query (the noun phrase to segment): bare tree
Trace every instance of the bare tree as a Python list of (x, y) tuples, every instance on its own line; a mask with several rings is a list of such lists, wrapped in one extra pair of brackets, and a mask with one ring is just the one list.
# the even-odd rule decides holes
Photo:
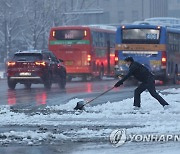
[[(26, 23), (25, 21), (24, 27), (22, 33), (22, 35), (28, 47), (32, 47), (34, 49), (41, 48), (45, 48), (45, 42), (46, 32), (50, 25), (51, 21), (49, 20), (50, 18), (50, 9), (49, 0), (30, 0), (32, 1), (27, 0), (23, 0), (24, 10), (24, 16)], [(43, 41), (39, 41), (41, 37)], [(41, 42), (44, 45), (40, 46)]]
[[(71, 25), (75, 23), (75, 21), (78, 21), (83, 15), (92, 14), (93, 14), (95, 10), (97, 12), (99, 9), (99, 4), (97, 4), (98, 0), (93, 0), (89, 1), (83, 0), (52, 0), (52, 8), (53, 16), (52, 14), (53, 20), (53, 26), (64, 25)], [(80, 22), (79, 24), (81, 24)]]
[[(84, 1), (86, 0), (0, 0), (0, 41), (1, 59), (7, 58), (15, 51), (19, 49), (26, 49), (30, 48), (37, 49), (47, 48), (48, 42), (47, 44), (50, 28), (54, 26), (69, 25), (76, 24), (82, 15), (88, 11), (88, 8), (94, 8), (95, 3), (99, 0)], [(77, 24), (81, 24), (80, 22)]]
[(0, 44), (2, 47), (4, 52), (3, 53), (2, 57), (7, 58), (5, 59), (9, 58), (9, 53), (10, 55), (13, 49), (11, 48), (14, 46), (13, 41), (15, 41), (19, 32), (19, 28), (20, 24), (19, 22), (21, 17), (22, 17), (21, 13), (22, 13), (19, 9), (18, 12), (14, 6), (14, 5), (18, 3), (19, 1), (17, 0), (15, 4), (13, 0), (0, 0), (1, 6), (0, 4), (1, 15), (0, 13), (1, 21), (1, 30), (0, 28), (1, 40)]
[[(81, 9), (83, 5), (84, 1), (84, 0), (80, 2), (79, 0), (74, 1), (58, 0), (30, 0), (32, 1), (27, 0), (23, 0), (24, 12), (24, 16), (26, 21), (22, 32), (22, 35), (28, 47), (30, 47), (34, 49), (41, 48), (47, 48), (47, 40), (49, 32), (50, 27), (55, 26), (62, 25), (66, 25), (70, 23), (78, 18), (77, 14), (73, 15), (69, 15), (67, 16), (66, 12), (74, 11), (72, 9), (76, 10), (80, 8)], [(76, 6), (72, 8), (72, 2), (75, 2), (73, 6)]]

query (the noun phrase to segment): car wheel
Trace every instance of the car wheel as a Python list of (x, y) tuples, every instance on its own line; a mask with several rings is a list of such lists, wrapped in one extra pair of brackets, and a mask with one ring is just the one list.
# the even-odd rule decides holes
[(30, 89), (31, 87), (31, 83), (25, 83), (24, 85), (26, 89)]
[(61, 75), (59, 79), (60, 79), (58, 83), (60, 88), (63, 89), (65, 89), (66, 83), (66, 73), (62, 74), (64, 75)]
[(10, 89), (14, 90), (16, 86), (16, 82), (11, 80), (8, 78), (8, 85), (9, 89)]
[(49, 73), (44, 81), (44, 87), (47, 89), (51, 89), (52, 83), (52, 75), (50, 74)]

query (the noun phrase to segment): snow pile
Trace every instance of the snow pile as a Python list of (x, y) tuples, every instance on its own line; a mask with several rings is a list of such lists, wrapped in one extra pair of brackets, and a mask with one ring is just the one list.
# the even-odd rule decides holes
[(26, 132), (21, 131), (17, 132), (18, 131), (9, 131), (11, 132), (0, 133), (0, 142), (3, 143), (9, 143), (7, 142), (12, 141), (16, 143), (25, 143), (29, 145), (40, 144), (38, 143), (47, 141), (56, 140), (65, 140), (68, 138), (65, 135), (61, 134), (54, 134), (50, 132), (46, 132), (42, 133), (44, 132), (32, 131), (24, 131)]
[[(13, 138), (9, 136), (14, 136), (22, 138), (22, 142), (26, 140), (28, 144), (34, 141), (46, 140), (51, 140), (52, 138), (62, 140), (68, 139), (75, 140), (86, 138), (91, 139), (96, 138), (108, 138), (111, 132), (116, 129), (122, 129), (127, 128), (127, 133), (142, 134), (150, 133), (159, 134), (169, 134), (167, 133), (175, 134), (179, 133), (180, 127), (180, 104), (179, 100), (180, 96), (180, 89), (176, 89), (171, 89), (165, 90), (161, 92), (169, 93), (171, 94), (164, 95), (160, 94), (171, 106), (171, 108), (165, 111), (162, 106), (147, 92), (143, 92), (141, 96), (142, 108), (141, 110), (135, 113), (132, 109), (133, 105), (133, 98), (126, 99), (122, 101), (116, 102), (108, 102), (104, 104), (95, 106), (87, 106), (86, 111), (80, 112), (72, 110), (76, 106), (77, 102), (82, 100), (77, 98), (69, 101), (67, 104), (53, 106), (49, 106), (44, 109), (48, 111), (48, 114), (45, 114), (38, 112), (33, 115), (29, 115), (24, 113), (18, 113), (12, 112), (8, 106), (1, 106), (0, 111), (0, 125), (3, 126), (15, 125), (16, 126), (26, 126), (30, 127), (35, 126), (48, 126), (53, 127), (66, 128), (62, 131), (59, 131), (59, 138), (56, 133), (54, 136), (53, 132), (43, 132), (33, 131), (15, 132), (13, 131), (1, 133), (0, 136), (6, 135), (5, 138), (10, 140)], [(2, 142), (1, 136), (0, 138), (0, 142)], [(30, 137), (27, 136), (31, 133)]]
[(77, 103), (77, 102), (81, 101), (85, 101), (82, 99), (75, 98), (71, 100), (68, 102), (68, 103), (60, 105), (48, 106), (47, 105), (47, 109), (56, 110), (61, 110), (72, 111)]

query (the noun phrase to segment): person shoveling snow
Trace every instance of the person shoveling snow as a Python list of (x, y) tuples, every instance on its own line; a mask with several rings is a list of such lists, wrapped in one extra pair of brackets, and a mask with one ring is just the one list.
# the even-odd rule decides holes
[(141, 106), (140, 101), (140, 97), (141, 93), (147, 89), (152, 96), (159, 101), (159, 102), (164, 108), (165, 109), (169, 108), (169, 104), (156, 92), (155, 85), (155, 81), (154, 76), (146, 67), (139, 63), (134, 61), (135, 60), (131, 57), (126, 57), (124, 61), (129, 67), (129, 71), (127, 75), (125, 76), (114, 85), (116, 88), (123, 84), (123, 82), (129, 78), (130, 76), (134, 76), (137, 80), (141, 82), (141, 84), (135, 89), (134, 94), (134, 109), (136, 110), (140, 109)]

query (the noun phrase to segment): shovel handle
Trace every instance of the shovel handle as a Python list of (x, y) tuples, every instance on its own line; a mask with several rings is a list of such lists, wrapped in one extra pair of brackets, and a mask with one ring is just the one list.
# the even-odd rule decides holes
[(111, 88), (102, 93), (94, 98), (87, 102), (83, 105), (84, 107), (87, 103), (88, 104), (101, 96), (112, 90), (114, 87), (111, 87)]

